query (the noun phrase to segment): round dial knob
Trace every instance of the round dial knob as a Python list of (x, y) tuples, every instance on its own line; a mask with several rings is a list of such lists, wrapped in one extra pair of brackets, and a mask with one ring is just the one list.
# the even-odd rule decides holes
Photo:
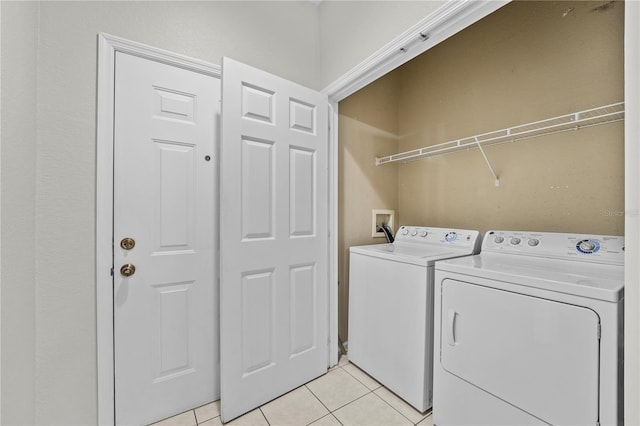
[(423, 238), (427, 236), (428, 234), (428, 232), (427, 231), (423, 231), (421, 234), (421, 238), (422, 236)]
[(510, 241), (511, 244), (514, 245), (518, 245), (521, 241), (521, 239), (517, 237), (512, 237)]
[(457, 238), (457, 233), (454, 231), (449, 231), (445, 236), (445, 240), (448, 242), (452, 242), (456, 240)]
[(409, 233), (408, 229), (403, 229), (402, 233), (403, 235), (407, 235)]
[(498, 244), (502, 243), (504, 241), (504, 237), (500, 236), (496, 236), (494, 239), (494, 242)]
[(538, 245), (539, 244), (539, 240), (534, 238), (528, 240), (528, 245), (534, 247)]
[(418, 232), (417, 230), (413, 230), (411, 233), (411, 236), (415, 236), (419, 233)]
[(593, 251), (596, 247), (595, 243), (589, 240), (584, 240), (579, 243), (579, 248), (583, 250), (585, 252), (589, 252)]

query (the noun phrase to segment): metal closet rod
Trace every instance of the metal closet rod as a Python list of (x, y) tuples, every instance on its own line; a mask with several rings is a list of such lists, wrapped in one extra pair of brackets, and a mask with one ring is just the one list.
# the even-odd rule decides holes
[(619, 102), (524, 124), (481, 134), (425, 147), (399, 153), (383, 157), (376, 157), (376, 165), (399, 162), (403, 163), (437, 155), (478, 148), (481, 152), (495, 180), (495, 185), (499, 186), (499, 180), (492, 167), (482, 147), (500, 143), (513, 142), (562, 132), (579, 130), (580, 129), (624, 120), (624, 102)]

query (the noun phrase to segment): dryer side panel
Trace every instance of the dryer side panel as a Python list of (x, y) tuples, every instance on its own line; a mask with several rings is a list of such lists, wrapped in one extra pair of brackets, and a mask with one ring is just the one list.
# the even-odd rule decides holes
[(442, 282), (441, 337), (441, 364), (446, 371), (550, 424), (579, 425), (596, 424), (598, 420), (599, 333), (599, 316), (591, 309), (458, 281), (447, 279)]

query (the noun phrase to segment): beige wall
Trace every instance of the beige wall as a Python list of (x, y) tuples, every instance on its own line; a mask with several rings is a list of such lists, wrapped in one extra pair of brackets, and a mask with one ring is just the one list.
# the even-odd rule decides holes
[(398, 82), (397, 75), (389, 74), (359, 91), (339, 104), (339, 145), (338, 161), (339, 179), (338, 210), (339, 234), (338, 261), (339, 289), (338, 293), (339, 307), (339, 336), (343, 341), (347, 340), (349, 246), (356, 245), (383, 243), (384, 239), (372, 238), (371, 209), (388, 209), (398, 211), (398, 173), (397, 164), (386, 167), (377, 167), (374, 162), (375, 156), (385, 156), (397, 151), (398, 147), (397, 126), (397, 99)]
[[(617, 2), (605, 10), (593, 10), (594, 2), (549, 2), (523, 1), (509, 4), (384, 77), (398, 85), (395, 93), (376, 91), (369, 86), (340, 103), (340, 153), (359, 156), (350, 159), (353, 163), (372, 165), (375, 155), (365, 146), (376, 145), (373, 138), (360, 137), (358, 153), (348, 146), (341, 127), (354, 128), (346, 111), (361, 107), (358, 122), (381, 123), (377, 110), (367, 115), (367, 106), (397, 103), (397, 114), (385, 120), (397, 120), (398, 150), (404, 151), (624, 100), (623, 51), (624, 4)], [(576, 131), (488, 147), (486, 153), (501, 181), (498, 188), (478, 149), (396, 165), (372, 166), (371, 174), (392, 181), (397, 169), (398, 187), (383, 187), (387, 197), (397, 193), (399, 218), (395, 227), (404, 224), (478, 229), (482, 232), (491, 229), (510, 229), (624, 235), (624, 124), (620, 122)], [(372, 201), (361, 196), (367, 179), (362, 171), (355, 179), (353, 170), (342, 166), (341, 171), (341, 217), (363, 217)], [(348, 305), (347, 254), (349, 245), (371, 242), (353, 237), (365, 234), (370, 224), (366, 221), (340, 229), (341, 278), (340, 307)], [(347, 318), (343, 308), (340, 319), (341, 338), (347, 339)], [(363, 199), (360, 204), (346, 202), (353, 197)]]
[[(624, 100), (623, 62), (623, 33), (624, 5), (620, 2), (605, 10), (594, 12), (594, 2), (513, 2), (397, 70), (400, 83), (398, 108), (400, 144), (401, 150), (434, 144)], [(509, 229), (575, 232), (622, 235), (624, 231), (624, 124), (620, 122), (592, 128), (490, 147), (485, 151), (500, 179), (500, 187), (494, 187), (493, 179), (478, 150), (440, 156), (399, 166), (399, 204), (401, 223), (406, 224), (473, 228), (484, 232), (489, 229)]]

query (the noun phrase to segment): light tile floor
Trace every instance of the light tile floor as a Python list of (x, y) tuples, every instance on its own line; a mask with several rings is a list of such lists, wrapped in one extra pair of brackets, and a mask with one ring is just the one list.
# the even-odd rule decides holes
[[(337, 366), (333, 368), (326, 374), (226, 424), (235, 426), (256, 425), (287, 426), (330, 426), (334, 425), (355, 426), (383, 426), (408, 425), (433, 426), (431, 413), (422, 414), (409, 405), (354, 365), (349, 363), (347, 357), (343, 356)], [(152, 426), (221, 426), (219, 400), (203, 406), (156, 423)]]

